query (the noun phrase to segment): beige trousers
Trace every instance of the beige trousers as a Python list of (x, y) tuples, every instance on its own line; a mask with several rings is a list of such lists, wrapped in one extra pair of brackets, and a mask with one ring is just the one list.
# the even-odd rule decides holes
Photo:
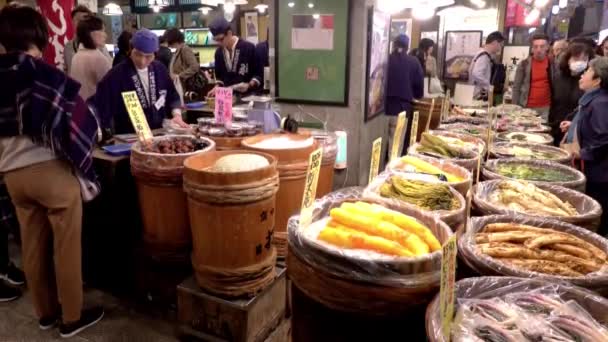
[(64, 322), (69, 323), (79, 320), (83, 301), (81, 258), (81, 239), (82, 205), (79, 184), (68, 164), (58, 160), (54, 160), (36, 164), (5, 174), (5, 182), (16, 209), (21, 231), (23, 262), (26, 278), (36, 312), (39, 318), (53, 316), (62, 312)]

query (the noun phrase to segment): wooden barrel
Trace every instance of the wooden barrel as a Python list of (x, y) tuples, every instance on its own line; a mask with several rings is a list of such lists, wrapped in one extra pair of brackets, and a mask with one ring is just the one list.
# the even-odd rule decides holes
[(216, 145), (216, 150), (220, 151), (233, 150), (237, 150), (241, 148), (241, 144), (242, 140), (247, 137), (214, 137), (208, 136), (206, 137), (214, 141)]
[[(147, 152), (143, 151), (140, 142), (134, 145), (131, 152), (131, 170), (136, 182), (143, 228), (143, 238), (146, 255), (160, 259), (187, 259), (190, 252), (191, 238), (186, 199), (182, 184), (183, 161), (191, 156), (204, 154), (215, 149), (215, 143), (208, 139), (200, 138), (209, 145), (204, 149), (192, 153), (176, 154), (164, 154)], [(176, 138), (196, 138), (192, 136), (182, 135), (171, 135), (153, 138), (153, 143)]]
[[(283, 259), (286, 255), (287, 249), (287, 224), (289, 217), (297, 213), (301, 207), (309, 156), (317, 148), (318, 144), (310, 136), (297, 134), (268, 134), (251, 137), (243, 140), (242, 144), (245, 149), (267, 153), (273, 155), (278, 160), (277, 169), (279, 173), (280, 183), (277, 199), (275, 237), (274, 242), (277, 249), (277, 256)], [(292, 148), (285, 142), (294, 142)], [(279, 143), (273, 145), (273, 140)], [(307, 143), (310, 138), (310, 144)]]
[[(184, 188), (188, 196), (188, 204), (193, 243), (192, 263), (198, 285), (212, 294), (224, 297), (251, 297), (273, 282), (275, 274), (276, 252), (272, 244), (276, 217), (275, 202), (279, 183), (276, 158), (267, 154), (245, 151), (219, 151), (188, 158), (184, 163)], [(256, 154), (268, 159), (269, 165), (252, 171), (226, 173), (213, 172), (209, 169), (220, 157), (243, 153)]]
[[(432, 98), (426, 98), (419, 101), (415, 100), (413, 104), (413, 112), (419, 111), (419, 120), (418, 125), (417, 136), (416, 141), (420, 141), (422, 133), (427, 130), (433, 130), (438, 128), (440, 124), (441, 118), (442, 103), (443, 99), (441, 96), (435, 99), (434, 107), (432, 104)], [(428, 127), (426, 126), (428, 121)]]

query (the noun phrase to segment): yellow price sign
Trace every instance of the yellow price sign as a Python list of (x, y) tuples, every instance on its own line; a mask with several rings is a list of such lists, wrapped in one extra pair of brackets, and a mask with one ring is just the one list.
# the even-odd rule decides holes
[(406, 124), (406, 114), (407, 113), (403, 112), (398, 115), (398, 117), (395, 132), (394, 132), (390, 161), (394, 160), (400, 157), (401, 150), (403, 145), (402, 144), (404, 137), (404, 131)]
[(323, 150), (324, 149), (320, 148), (310, 153), (306, 179), (299, 222), (301, 227), (308, 227), (312, 222), (313, 207), (317, 189), (318, 181), (322, 158)]
[(418, 126), (419, 116), (419, 112), (415, 111), (413, 114), (412, 122), (410, 139), (410, 143), (409, 145), (411, 146), (415, 144), (417, 139)]
[(444, 336), (449, 338), (454, 314), (455, 292), (455, 279), (456, 267), (457, 245), (456, 235), (453, 235), (442, 247), (441, 277), (440, 282), (440, 315), (442, 322), (442, 331)]
[(466, 197), (466, 211), (464, 231), (466, 232), (468, 228), (469, 222), (470, 216), (471, 218), (472, 200), (472, 191), (470, 188), (467, 192)]
[(380, 162), (380, 158), (382, 147), (382, 138), (380, 137), (373, 142), (371, 158), (370, 166), (370, 170), (368, 183), (371, 183), (376, 176), (378, 175), (379, 171)]
[(479, 183), (480, 179), (481, 167), (481, 161), (483, 157), (483, 151), (479, 151), (477, 164), (476, 175), (476, 184)]
[(123, 101), (128, 112), (131, 122), (140, 141), (144, 141), (149, 140), (153, 138), (153, 136), (148, 123), (144, 112), (136, 92), (131, 90), (130, 92), (122, 92)]

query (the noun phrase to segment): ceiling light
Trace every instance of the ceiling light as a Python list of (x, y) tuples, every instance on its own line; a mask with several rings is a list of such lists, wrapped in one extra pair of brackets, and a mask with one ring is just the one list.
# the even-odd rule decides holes
[(154, 13), (159, 13), (160, 9), (160, 6), (156, 5), (152, 6), (152, 8)]
[(559, 0), (559, 7), (562, 8), (566, 8), (568, 5), (568, 0)]
[(259, 13), (265, 13), (268, 7), (268, 5), (264, 4), (259, 4), (254, 7), (254, 8), (258, 10)]
[(289, 2), (288, 5), (288, 7), (293, 8), (295, 5), (295, 3), (293, 2)]
[(418, 7), (413, 9), (413, 17), (416, 19), (421, 20), (425, 20), (429, 19), (435, 15), (435, 9), (431, 7), (425, 6), (421, 7)]
[(208, 7), (204, 6), (204, 7), (199, 8), (199, 11), (201, 11), (203, 15), (208, 15), (208, 14), (211, 9), (212, 8)]
[(233, 1), (229, 0), (226, 0), (226, 1), (223, 6), (224, 7), (224, 11), (228, 13), (234, 13), (236, 9), (236, 6)]
[(526, 25), (530, 25), (537, 21), (540, 15), (540, 11), (537, 9), (535, 8), (531, 10), (527, 16), (526, 16), (524, 21)]
[(123, 15), (123, 12), (120, 6), (114, 3), (109, 3), (103, 7), (103, 14), (107, 16), (116, 16)]
[(314, 9), (314, 3), (310, 3), (309, 2), (308, 7), (312, 9), (313, 7)]
[(560, 9), (561, 8), (557, 5), (554, 5), (552, 8), (552, 13), (553, 15), (557, 15), (559, 13)]
[(320, 14), (316, 13), (314, 15), (313, 13), (313, 18), (316, 20), (320, 19)]
[(537, 8), (542, 8), (546, 6), (549, 1), (550, 0), (535, 0), (534, 5)]

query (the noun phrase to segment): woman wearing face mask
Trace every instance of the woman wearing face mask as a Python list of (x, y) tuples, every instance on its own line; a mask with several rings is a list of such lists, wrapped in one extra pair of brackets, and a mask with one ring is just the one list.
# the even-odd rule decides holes
[(562, 123), (562, 128), (567, 130), (567, 140), (572, 140), (577, 137), (580, 148), (580, 156), (583, 170), (587, 179), (587, 194), (598, 201), (604, 209), (601, 225), (598, 231), (599, 235), (606, 235), (608, 231), (608, 185), (608, 144), (608, 117), (605, 112), (608, 107), (608, 58), (600, 57), (591, 61), (587, 70), (580, 79), (580, 88), (585, 92), (579, 102), (579, 108), (571, 123), (567, 121)]
[(576, 108), (583, 92), (579, 87), (578, 83), (588, 64), (588, 61), (594, 57), (593, 49), (585, 44), (576, 43), (569, 46), (557, 65), (552, 82), (553, 94), (551, 102), (549, 117), (549, 124), (551, 127), (555, 145), (558, 146), (564, 134), (560, 128), (560, 123), (566, 119)]
[(112, 67), (112, 61), (99, 50), (101, 48), (105, 46), (107, 35), (105, 32), (103, 21), (99, 18), (94, 16), (90, 16), (79, 23), (77, 30), (77, 36), (80, 43), (77, 53), (73, 58), (70, 70), (70, 76), (82, 85), (79, 94), (83, 99), (87, 99), (96, 93), (97, 85)]

